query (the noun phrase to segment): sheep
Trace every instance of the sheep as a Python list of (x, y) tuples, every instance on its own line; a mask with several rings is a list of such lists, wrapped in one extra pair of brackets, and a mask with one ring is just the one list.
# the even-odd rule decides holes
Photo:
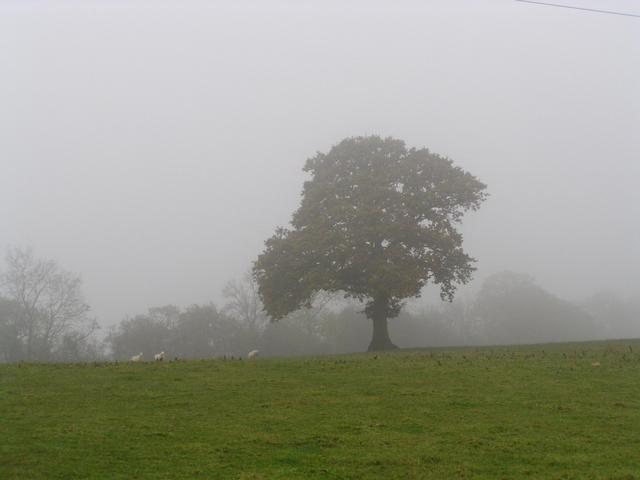
[(257, 350), (253, 350), (249, 352), (247, 356), (248, 359), (253, 359), (257, 357), (259, 353), (259, 351)]
[(592, 362), (591, 365), (593, 367), (599, 367), (601, 366), (600, 362)]
[(157, 361), (163, 361), (165, 356), (165, 352), (163, 351), (159, 353), (154, 355), (154, 360)]
[(142, 359), (143, 355), (142, 351), (140, 354), (133, 356), (130, 359), (131, 362), (140, 362)]

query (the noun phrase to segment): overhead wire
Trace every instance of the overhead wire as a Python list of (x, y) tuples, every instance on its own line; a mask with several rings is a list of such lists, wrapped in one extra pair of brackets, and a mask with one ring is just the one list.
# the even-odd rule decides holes
[(613, 11), (597, 9), (560, 4), (530, 0), (514, 0), (519, 2), (549, 6), (570, 9), (586, 11), (597, 13), (617, 15), (624, 16), (640, 18), (640, 14), (636, 14), (624, 12)]

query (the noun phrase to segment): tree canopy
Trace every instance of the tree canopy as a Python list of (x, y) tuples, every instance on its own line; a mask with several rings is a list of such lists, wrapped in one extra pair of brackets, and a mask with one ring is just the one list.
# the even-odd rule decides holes
[(375, 322), (371, 349), (393, 348), (387, 332), (387, 319), (398, 315), (404, 299), (419, 296), (422, 288), (429, 282), (439, 285), (442, 298), (452, 300), (457, 284), (468, 282), (474, 269), (474, 259), (462, 251), (462, 236), (455, 228), (467, 210), (477, 210), (486, 196), (486, 186), (469, 173), (454, 165), (451, 160), (425, 149), (407, 148), (402, 140), (370, 136), (346, 138), (326, 153), (318, 153), (307, 161), (304, 170), (312, 176), (304, 185), (301, 204), (293, 216), (290, 228), (279, 228), (265, 243), (265, 249), (255, 262), (254, 272), (265, 309), (273, 319), (279, 319), (300, 308), (310, 306), (318, 291), (343, 292), (345, 296), (365, 302), (365, 314)]

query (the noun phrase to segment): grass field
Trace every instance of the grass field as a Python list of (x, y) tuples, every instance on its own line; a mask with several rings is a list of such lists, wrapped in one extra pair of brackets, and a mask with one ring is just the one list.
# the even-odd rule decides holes
[(316, 358), (194, 361), (136, 364), (0, 365), (0, 479), (402, 479), (501, 479), (538, 478), (561, 479), (640, 479), (640, 341), (511, 347), (426, 350)]

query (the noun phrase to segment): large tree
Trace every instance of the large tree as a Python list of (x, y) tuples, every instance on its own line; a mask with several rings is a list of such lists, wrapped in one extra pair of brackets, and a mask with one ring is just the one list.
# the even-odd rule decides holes
[(291, 228), (280, 228), (265, 243), (266, 248), (254, 264), (254, 272), (265, 309), (272, 318), (277, 320), (302, 307), (309, 307), (318, 291), (343, 292), (345, 296), (365, 302), (364, 313), (373, 321), (373, 337), (368, 350), (379, 350), (395, 348), (388, 335), (387, 320), (398, 315), (404, 299), (418, 296), (428, 281), (439, 285), (442, 299), (452, 299), (457, 285), (470, 280), (474, 260), (462, 250), (462, 236), (455, 228), (466, 211), (477, 209), (485, 198), (485, 185), (446, 158), (422, 148), (407, 149), (403, 141), (375, 136), (346, 138), (325, 154), (320, 152), (306, 162), (304, 169), (312, 178), (304, 184), (301, 205), (292, 217)]

